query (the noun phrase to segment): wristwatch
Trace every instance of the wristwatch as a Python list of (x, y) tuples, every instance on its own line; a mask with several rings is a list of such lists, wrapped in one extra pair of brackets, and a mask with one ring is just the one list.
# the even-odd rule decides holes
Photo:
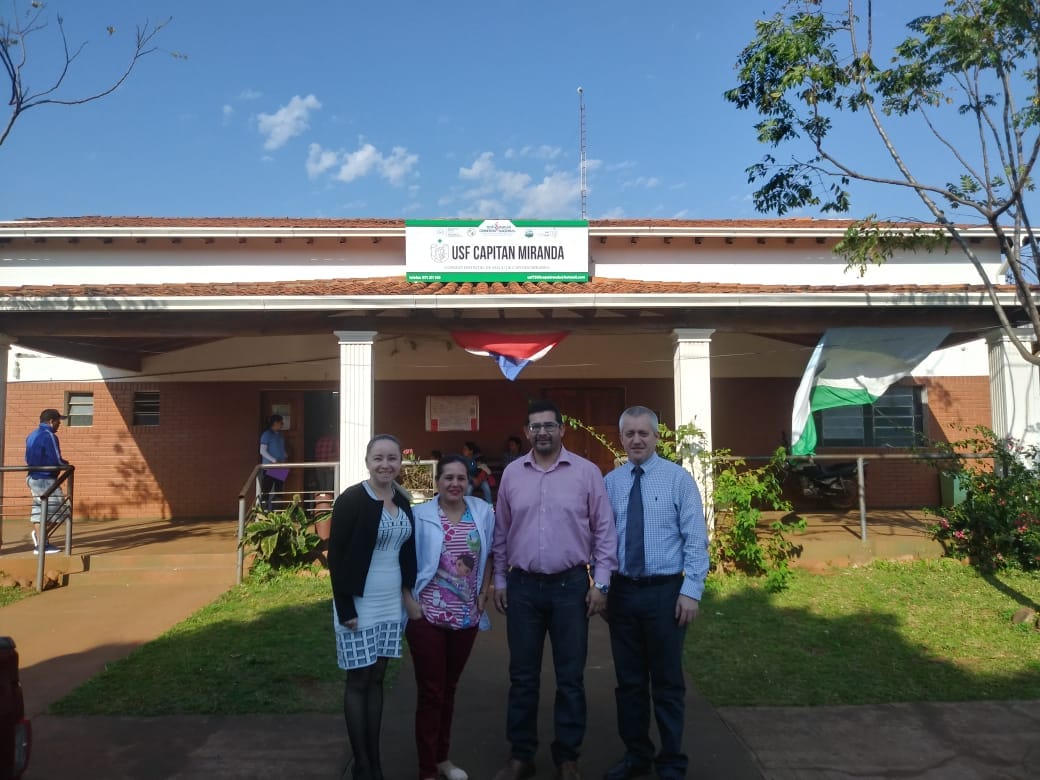
[(593, 587), (598, 590), (605, 595), (609, 593), (609, 584), (606, 584), (598, 582), (594, 582)]

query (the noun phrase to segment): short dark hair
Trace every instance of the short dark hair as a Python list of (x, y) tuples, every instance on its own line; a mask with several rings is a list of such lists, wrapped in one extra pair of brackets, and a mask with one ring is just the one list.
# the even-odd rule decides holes
[(435, 479), (439, 480), (443, 473), (445, 466), (452, 463), (456, 463), (461, 464), (468, 477), (468, 461), (464, 456), (457, 454), (450, 454), (440, 457), (436, 465), (435, 472)]
[(284, 422), (283, 416), (279, 414), (272, 414), (268, 419), (268, 428), (276, 422)]
[(556, 403), (548, 399), (537, 399), (529, 402), (527, 411), (528, 421), (532, 414), (544, 412), (550, 412), (554, 413), (557, 424), (563, 424), (563, 417)]
[(510, 435), (507, 440), (507, 443), (511, 442), (515, 444), (522, 449), (523, 443), (520, 437), (515, 435)]

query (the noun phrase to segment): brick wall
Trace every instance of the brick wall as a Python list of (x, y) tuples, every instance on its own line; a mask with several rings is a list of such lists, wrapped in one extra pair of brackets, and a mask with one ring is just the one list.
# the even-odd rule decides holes
[[(237, 517), (237, 493), (258, 459), (257, 448), (261, 425), (260, 396), (270, 385), (231, 383), (13, 383), (8, 386), (5, 464), (22, 464), (25, 436), (38, 425), (39, 412), (46, 407), (64, 408), (66, 392), (94, 393), (94, 425), (87, 427), (62, 427), (60, 434), (64, 454), (75, 466), (76, 516), (93, 518), (134, 517), (150, 518)], [(554, 388), (620, 388), (624, 405), (639, 403), (659, 410), (663, 420), (672, 426), (673, 393), (671, 380), (576, 380), (552, 382), (500, 381), (376, 382), (375, 429), (392, 432), (420, 453), (458, 451), (465, 440), (474, 439), (491, 459), (497, 459), (508, 435), (521, 435), (526, 401)], [(780, 433), (790, 428), (790, 406), (798, 381), (793, 379), (715, 379), (712, 384), (714, 445), (741, 455), (766, 455), (780, 445)], [(918, 380), (928, 388), (927, 434), (935, 438), (961, 438), (956, 426), (990, 425), (989, 385), (986, 377)], [(939, 502), (938, 478), (929, 467), (903, 463), (872, 463), (867, 476), (868, 504), (874, 507), (918, 507)], [(425, 398), (430, 395), (478, 394), (481, 407), (481, 426), (479, 432), (425, 432)], [(132, 425), (134, 393), (141, 391), (160, 392), (160, 425), (153, 427)], [(4, 481), (5, 516), (29, 511), (23, 474), (7, 474)], [(334, 385), (296, 386), (285, 382), (285, 388), (334, 390)]]
[[(781, 433), (790, 431), (791, 404), (800, 379), (717, 379), (712, 382), (713, 428), (715, 446), (742, 455), (767, 455), (779, 446)], [(924, 423), (925, 435), (931, 439), (945, 441), (963, 438), (966, 434), (964, 429), (979, 425), (991, 426), (991, 409), (988, 377), (907, 378), (904, 383), (925, 386), (927, 393), (927, 405)], [(940, 503), (938, 474), (930, 466), (904, 461), (875, 461), (867, 467), (865, 480), (867, 507), (884, 508), (931, 506)], [(810, 508), (791, 490), (788, 495), (798, 508)], [(842, 449), (820, 448), (820, 452), (840, 454)]]
[[(63, 426), (58, 433), (64, 455), (75, 467), (75, 508), (77, 517), (97, 518), (134, 517), (148, 518), (237, 516), (237, 493), (258, 458), (256, 454), (259, 416), (258, 389), (250, 383), (207, 384), (203, 383), (129, 384), (71, 383), (15, 383), (9, 385), (5, 443), (5, 463), (23, 464), (25, 436), (39, 424), (39, 412), (48, 406), (64, 410), (66, 392), (94, 393), (94, 418), (92, 426)], [(160, 391), (160, 426), (133, 426), (133, 398), (137, 391)], [(4, 486), (5, 504), (25, 494), (24, 474), (7, 474)]]

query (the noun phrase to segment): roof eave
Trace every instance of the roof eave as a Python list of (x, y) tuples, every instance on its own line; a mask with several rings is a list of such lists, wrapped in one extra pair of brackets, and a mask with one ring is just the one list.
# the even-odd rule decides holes
[[(880, 292), (876, 291), (801, 293), (545, 294), (459, 296), (413, 295), (335, 296), (139, 296), (25, 297), (0, 299), (0, 313), (53, 312), (103, 312), (122, 313), (168, 311), (258, 311), (447, 310), (530, 309), (560, 308), (655, 309), (708, 308), (743, 306), (786, 308), (859, 307), (972, 307), (993, 305), (984, 291), (974, 289), (951, 291), (936, 290)], [(1018, 305), (1014, 293), (997, 293), (1002, 306)]]

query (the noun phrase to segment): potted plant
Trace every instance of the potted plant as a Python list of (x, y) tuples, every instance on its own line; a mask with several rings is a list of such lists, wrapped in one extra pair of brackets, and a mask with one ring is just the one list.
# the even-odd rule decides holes
[(434, 473), (436, 462), (420, 460), (412, 448), (402, 450), (403, 461), (398, 481), (401, 487), (405, 489), (415, 503), (427, 500), (432, 497), (435, 491), (435, 484)]

